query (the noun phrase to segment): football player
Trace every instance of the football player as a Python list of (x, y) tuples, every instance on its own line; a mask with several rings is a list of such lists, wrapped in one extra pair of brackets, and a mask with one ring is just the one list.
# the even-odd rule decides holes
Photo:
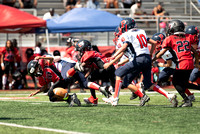
[[(169, 35), (163, 42), (162, 46), (162, 50), (154, 57), (153, 61), (154, 61), (158, 58), (159, 58), (168, 50), (172, 51), (173, 52), (176, 59), (176, 68), (173, 75), (173, 79), (172, 82), (174, 86), (178, 92), (184, 100), (184, 103), (179, 107), (191, 107), (192, 105), (192, 103), (187, 96), (186, 97), (185, 91), (187, 87), (192, 87), (198, 89), (199, 87), (190, 83), (189, 84), (189, 79), (191, 72), (195, 65), (195, 67), (198, 67), (199, 63), (198, 55), (194, 48), (191, 45), (197, 43), (197, 38), (194, 36), (189, 34), (185, 34), (184, 30), (185, 28), (185, 26), (183, 22), (179, 20), (172, 20), (169, 24), (167, 32), (168, 36)], [(191, 52), (193, 52), (195, 57), (195, 64), (194, 63), (193, 58)]]
[[(104, 56), (99, 52), (92, 50), (92, 48), (91, 43), (87, 40), (81, 40), (75, 45), (76, 51), (79, 51), (80, 57), (79, 61), (81, 62), (81, 66), (85, 69), (83, 70), (89, 69), (87, 76), (88, 80), (93, 82), (99, 80), (106, 81), (108, 78), (110, 82), (112, 87), (114, 88), (115, 82), (115, 76), (114, 71), (115, 73), (115, 68), (114, 66), (110, 66), (108, 69), (104, 69), (103, 67), (104, 63), (108, 62), (110, 60)], [(85, 98), (84, 100), (87, 104), (91, 103), (94, 104), (94, 101), (96, 105), (98, 103), (98, 99), (96, 96), (95, 90), (89, 90), (91, 91), (91, 95), (89, 98)], [(108, 86), (106, 89), (106, 92), (108, 92), (108, 98), (110, 94), (111, 95), (110, 91), (108, 91)], [(82, 71), (81, 69), (80, 71)]]
[[(65, 88), (67, 82), (62, 78), (61, 74), (56, 68), (53, 63), (53, 60), (48, 61), (48, 60), (41, 59), (40, 61), (38, 57), (35, 58), (39, 60), (33, 60), (32, 60), (28, 63), (27, 68), (28, 73), (33, 76), (38, 77), (39, 84), (42, 86), (40, 89), (35, 92), (30, 94), (29, 97), (30, 97), (37, 94), (41, 92), (48, 92), (49, 100), (53, 102), (56, 101), (67, 101), (69, 104), (69, 106), (73, 106), (74, 102), (75, 103), (79, 106), (81, 105), (80, 100), (78, 99), (76, 94), (70, 95), (66, 92), (62, 92), (63, 94), (62, 96), (59, 92), (61, 92), (60, 90), (64, 90), (60, 88), (58, 93), (58, 90), (53, 90), (56, 88), (60, 87)], [(51, 82), (55, 83), (51, 86)]]
[[(125, 20), (122, 20), (120, 25), (122, 34), (120, 37), (120, 39), (122, 43), (119, 49), (112, 57), (113, 60), (111, 62), (104, 64), (104, 68), (107, 68), (119, 59), (124, 55), (128, 57), (124, 63), (127, 62), (124, 66), (119, 67), (115, 72), (116, 78), (115, 92), (114, 96), (110, 97), (109, 99), (105, 99), (104, 101), (110, 103), (114, 106), (118, 104), (120, 88), (121, 88), (122, 79), (125, 75), (124, 82), (124, 86), (128, 88), (132, 91), (136, 93), (139, 90), (135, 85), (131, 84), (132, 81), (141, 71), (144, 77), (143, 82), (145, 88), (154, 90), (167, 97), (174, 107), (177, 105), (176, 95), (167, 93), (167, 92), (157, 85), (152, 83), (151, 80), (151, 55), (153, 51), (152, 49), (154, 49), (157, 42), (149, 38), (147, 38), (145, 31), (141, 29), (137, 29), (136, 26), (135, 20), (129, 18)], [(140, 94), (141, 98), (140, 102), (140, 106), (144, 106), (146, 102), (147, 102), (151, 99), (145, 94)], [(151, 43), (153, 45), (150, 52), (149, 51), (147, 43)]]
[[(174, 72), (176, 67), (176, 60), (173, 56), (171, 52), (172, 51), (167, 50), (161, 57), (165, 62), (166, 63), (158, 63), (158, 66), (163, 67), (165, 68), (160, 72), (159, 76), (158, 85), (159, 85), (163, 82), (168, 81), (171, 75), (173, 75)], [(157, 33), (153, 35), (152, 38), (154, 41), (158, 41), (159, 43), (160, 44), (156, 46), (156, 52), (155, 52), (156, 54), (160, 52), (162, 48), (162, 42), (164, 41), (165, 37), (165, 35), (161, 33)], [(185, 92), (187, 94), (189, 99), (193, 101), (195, 99), (193, 93), (191, 93), (187, 88)]]

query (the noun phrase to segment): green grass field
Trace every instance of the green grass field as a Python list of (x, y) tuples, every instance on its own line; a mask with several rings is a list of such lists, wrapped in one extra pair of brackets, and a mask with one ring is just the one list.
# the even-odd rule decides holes
[[(80, 107), (75, 106), (70, 108), (65, 102), (57, 102), (55, 103), (49, 102), (48, 97), (41, 94), (33, 96), (37, 98), (29, 99), (19, 99), (21, 98), (10, 99), (10, 97), (27, 97), (31, 91), (1, 91), (0, 94), (0, 134), (41, 134), (74, 133), (110, 134), (131, 134), (135, 133), (160, 134), (179, 134), (190, 133), (195, 134), (199, 133), (200, 117), (200, 93), (195, 93), (196, 100), (193, 104), (193, 107), (177, 108), (172, 108), (170, 102), (165, 97), (160, 95), (157, 93), (153, 93), (147, 92), (151, 99), (144, 107), (138, 106), (139, 102), (139, 99), (131, 100), (129, 99), (131, 94), (128, 90), (122, 90), (120, 97), (119, 105), (116, 107), (106, 104), (102, 100), (102, 95), (98, 93), (99, 102), (98, 107), (87, 105), (83, 102), (83, 98), (91, 96), (88, 94), (78, 94), (78, 98), (81, 100), (82, 106)], [(182, 100), (180, 96), (177, 93), (180, 105)]]

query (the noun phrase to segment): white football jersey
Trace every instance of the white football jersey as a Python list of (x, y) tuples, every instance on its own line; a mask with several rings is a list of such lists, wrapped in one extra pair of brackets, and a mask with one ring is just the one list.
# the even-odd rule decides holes
[(130, 29), (130, 30), (122, 34), (120, 37), (121, 42), (123, 42), (122, 45), (125, 43), (129, 43), (130, 44), (127, 49), (126, 51), (130, 54), (133, 55), (138, 56), (142, 54), (150, 54), (147, 41), (147, 36), (144, 30), (140, 29)]
[[(168, 50), (160, 57), (165, 61), (166, 61), (170, 59), (173, 59), (173, 57), (169, 50)], [(172, 61), (172, 65), (169, 67), (175, 69), (176, 68), (176, 64)]]
[[(129, 58), (129, 61), (132, 61), (133, 60), (135, 55), (132, 54), (127, 51), (125, 51), (125, 52), (121, 59), (119, 60), (121, 61), (127, 58)], [(117, 49), (118, 51), (119, 47), (120, 49), (123, 44), (123, 42), (122, 42), (120, 37), (122, 36), (120, 36), (118, 40), (117, 39), (116, 51)]]

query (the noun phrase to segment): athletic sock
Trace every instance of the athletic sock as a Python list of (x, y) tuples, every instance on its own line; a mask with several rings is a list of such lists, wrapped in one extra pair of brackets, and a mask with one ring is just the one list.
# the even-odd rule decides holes
[(91, 97), (92, 95), (95, 100), (96, 98), (96, 94), (94, 89), (90, 89), (91, 95)]
[(76, 72), (74, 68), (72, 68), (68, 70), (67, 73), (67, 77), (72, 77)]
[(93, 82), (88, 82), (88, 85), (87, 85), (90, 89), (99, 90), (100, 86), (97, 84)]
[(136, 95), (140, 97), (140, 98), (144, 96), (144, 95), (139, 89), (135, 92), (134, 92)]
[(167, 92), (159, 86), (157, 85), (156, 84), (153, 88), (153, 90), (163, 95), (167, 98), (168, 98), (168, 92)]
[(5, 85), (6, 85), (7, 81), (7, 77), (5, 76), (3, 76), (2, 79), (2, 84)]
[(115, 89), (115, 91), (114, 98), (119, 97), (119, 93), (122, 85), (122, 80), (116, 80)]
[(194, 94), (190, 92), (189, 89), (187, 89), (186, 88), (185, 93), (189, 96)]

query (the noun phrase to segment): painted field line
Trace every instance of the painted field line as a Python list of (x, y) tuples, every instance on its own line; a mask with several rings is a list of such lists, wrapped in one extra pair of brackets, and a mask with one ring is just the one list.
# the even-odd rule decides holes
[(63, 133), (70, 134), (90, 134), (88, 133), (83, 133), (79, 132), (69, 131), (57, 129), (45, 128), (41, 127), (27, 126), (15, 124), (9, 123), (0, 122), (0, 125), (8, 126), (21, 128), (25, 128), (32, 129), (41, 130), (53, 132)]
[(0, 100), (13, 100), (26, 99), (38, 99), (40, 97), (0, 97)]

